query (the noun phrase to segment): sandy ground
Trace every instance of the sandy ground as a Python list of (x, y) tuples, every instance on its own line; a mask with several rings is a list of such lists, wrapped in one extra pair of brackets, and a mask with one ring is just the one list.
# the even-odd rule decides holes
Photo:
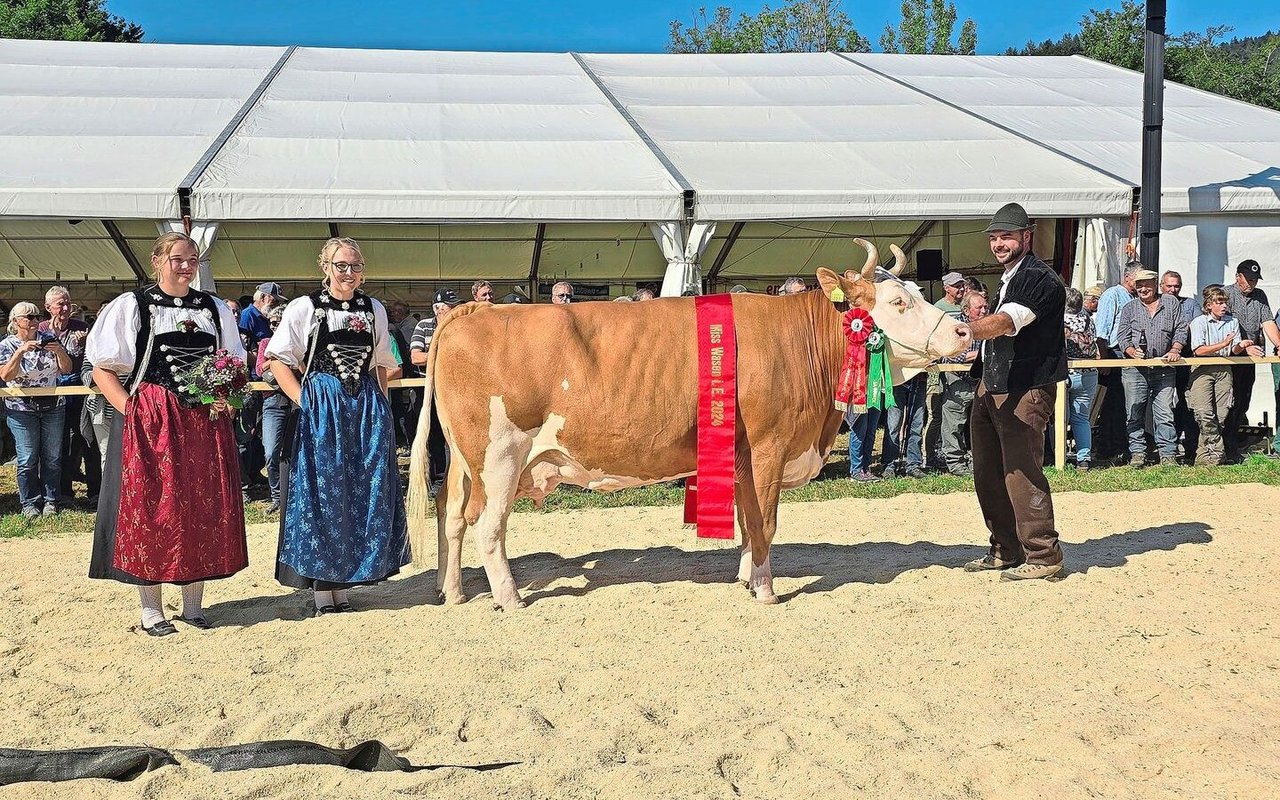
[(134, 629), (135, 595), (123, 586), (83, 579), (90, 537), (0, 541), (0, 695), (6, 724), (0, 745), (35, 748), (142, 743), (173, 749), (297, 737), (343, 747), (377, 737), (418, 764), (520, 763), (485, 773), (451, 767), (409, 774), (362, 774), (323, 766), (216, 774), (188, 762), (122, 784), (94, 781), (9, 787), (0, 795), (21, 798), (505, 797), (522, 798), (1263, 798), (1280, 792), (1280, 595), (1275, 588), (1277, 487), (1241, 486), (1056, 497), (1071, 573), (1057, 583), (1010, 584), (955, 568), (984, 549), (975, 500), (957, 495), (785, 505), (773, 562), (782, 605), (761, 607), (732, 582), (737, 553), (700, 542), (678, 525), (678, 508), (517, 515), (509, 539), (515, 574), (532, 603), (514, 615), (492, 611), (481, 570), (469, 565), (464, 583), (473, 600), (456, 608), (427, 605), (435, 573), (413, 574), (352, 595), (362, 614), (304, 619), (307, 597), (283, 591), (271, 578), (275, 535), (268, 525), (250, 530), (251, 569), (207, 590), (214, 630), (153, 639)]

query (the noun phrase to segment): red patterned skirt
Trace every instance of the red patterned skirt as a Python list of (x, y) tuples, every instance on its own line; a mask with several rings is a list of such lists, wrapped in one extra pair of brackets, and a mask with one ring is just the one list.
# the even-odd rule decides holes
[(130, 583), (185, 583), (228, 576), (248, 566), (238, 455), (232, 418), (224, 414), (211, 422), (208, 407), (190, 408), (182, 405), (175, 394), (162, 387), (144, 382), (129, 400), (122, 420), (119, 415), (109, 442), (90, 577), (111, 578)]

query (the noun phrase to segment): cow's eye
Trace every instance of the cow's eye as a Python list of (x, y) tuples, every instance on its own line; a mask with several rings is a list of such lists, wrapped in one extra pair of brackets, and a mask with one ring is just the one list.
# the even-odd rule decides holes
[(905, 300), (901, 298), (895, 298), (891, 300), (891, 305), (901, 310), (901, 311), (905, 311), (907, 307), (907, 304)]

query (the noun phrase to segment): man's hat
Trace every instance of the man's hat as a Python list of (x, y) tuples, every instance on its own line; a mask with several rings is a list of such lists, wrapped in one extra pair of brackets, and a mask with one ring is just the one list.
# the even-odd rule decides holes
[(442, 303), (451, 307), (455, 307), (461, 304), (461, 300), (455, 290), (447, 288), (438, 290), (435, 296), (434, 303), (438, 304)]
[(1244, 276), (1250, 280), (1258, 280), (1262, 277), (1259, 263), (1255, 260), (1249, 259), (1243, 261), (1237, 266), (1236, 273)]
[(984, 232), (990, 233), (997, 231), (1016, 231), (1031, 228), (1032, 224), (1028, 217), (1024, 208), (1019, 203), (1008, 203), (998, 210)]
[(1104, 291), (1104, 287), (1100, 284), (1095, 284), (1095, 285), (1088, 287), (1083, 291), (1083, 296), (1090, 297), (1100, 298)]
[(941, 279), (944, 286), (952, 286), (965, 283), (964, 277), (958, 272), (953, 271), (945, 274)]
[(283, 301), (286, 299), (283, 295), (280, 285), (274, 282), (265, 282), (260, 284), (256, 287), (255, 292), (273, 296), (279, 301)]
[(1150, 270), (1138, 270), (1133, 276), (1134, 281), (1155, 280), (1159, 278), (1159, 274), (1157, 272)]

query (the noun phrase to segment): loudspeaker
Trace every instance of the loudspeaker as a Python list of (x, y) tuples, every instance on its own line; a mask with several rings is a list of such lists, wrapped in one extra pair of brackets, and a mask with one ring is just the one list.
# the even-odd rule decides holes
[(924, 249), (916, 251), (917, 260), (916, 275), (917, 281), (936, 281), (941, 279), (945, 271), (945, 265), (943, 257), (943, 251), (939, 249)]

